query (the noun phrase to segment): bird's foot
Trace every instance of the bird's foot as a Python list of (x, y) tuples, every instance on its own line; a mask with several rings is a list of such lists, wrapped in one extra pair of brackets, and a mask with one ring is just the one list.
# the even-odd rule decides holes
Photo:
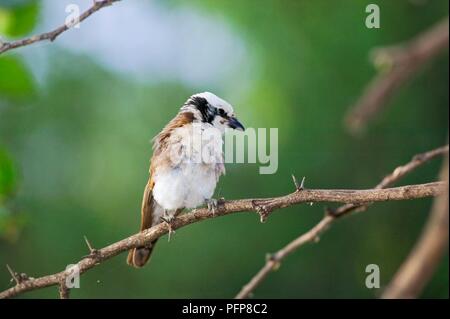
[(174, 216), (166, 215), (167, 216), (160, 217), (161, 221), (165, 223), (168, 227), (168, 239), (169, 243), (172, 236), (175, 232), (175, 231), (173, 228), (173, 222), (175, 218)]
[(213, 215), (215, 215), (217, 211), (219, 205), (219, 201), (216, 199), (212, 198), (210, 199), (206, 199), (205, 202), (209, 211), (211, 211)]

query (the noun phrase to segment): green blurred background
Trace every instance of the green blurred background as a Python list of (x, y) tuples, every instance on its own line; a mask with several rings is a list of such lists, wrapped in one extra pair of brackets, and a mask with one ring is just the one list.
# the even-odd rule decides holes
[[(148, 176), (148, 161), (151, 155), (150, 140), (176, 112), (190, 94), (208, 90), (231, 102), (245, 127), (279, 127), (279, 169), (275, 175), (259, 175), (257, 164), (227, 164), (227, 176), (221, 179), (215, 196), (231, 199), (282, 195), (294, 190), (290, 175), (307, 176), (306, 185), (311, 188), (367, 188), (377, 183), (384, 175), (416, 154), (446, 144), (448, 127), (448, 51), (427, 66), (395, 96), (390, 105), (369, 127), (366, 134), (357, 138), (349, 135), (343, 124), (344, 115), (376, 72), (368, 59), (371, 48), (403, 42), (448, 15), (448, 0), (384, 1), (347, 0), (333, 1), (230, 1), (161, 1), (125, 0), (99, 12), (52, 43), (40, 43), (0, 55), (0, 269), (0, 290), (11, 286), (5, 264), (35, 277), (59, 271), (88, 253), (82, 235), (87, 236), (95, 247), (101, 247), (137, 232), (141, 195)], [(169, 244), (165, 238), (160, 241), (149, 266), (139, 270), (128, 267), (123, 254), (86, 273), (81, 279), (81, 289), (74, 290), (71, 296), (77, 298), (232, 298), (262, 265), (266, 253), (275, 251), (315, 224), (323, 215), (324, 204), (298, 206), (276, 212), (263, 225), (256, 214), (239, 214), (202, 222), (178, 230)], [(415, 242), (427, 217), (432, 199), (376, 204), (367, 212), (339, 221), (315, 244), (308, 245), (291, 256), (254, 293), (258, 298), (374, 298), (380, 291), (365, 288), (365, 266), (374, 263), (380, 265), (382, 285), (386, 285)], [(4, 39), (17, 38), (52, 29), (64, 21), (66, 4), (76, 3), (85, 10), (93, 1), (22, 1), (0, 0), (0, 34)], [(422, 296), (448, 299), (448, 254)], [(404, 179), (401, 184), (435, 181), (441, 160), (435, 160)], [(365, 6), (374, 2), (381, 7), (381, 29), (366, 29)], [(22, 295), (27, 298), (57, 297), (57, 289), (50, 288)]]

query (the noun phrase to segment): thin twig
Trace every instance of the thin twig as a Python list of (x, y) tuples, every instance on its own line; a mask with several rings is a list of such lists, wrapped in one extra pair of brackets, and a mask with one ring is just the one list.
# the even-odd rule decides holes
[[(10, 50), (25, 46), (30, 45), (37, 42), (48, 40), (53, 41), (60, 35), (71, 28), (71, 25), (65, 24), (49, 32), (44, 33), (26, 38), (14, 41), (8, 42), (4, 42), (0, 41), (0, 54)], [(90, 8), (83, 12), (79, 17), (78, 22), (80, 23), (90, 16), (94, 13), (103, 8), (111, 5), (115, 2), (121, 1), (119, 0), (95, 0)]]
[(449, 38), (449, 22), (448, 17), (437, 24), (408, 43), (374, 50), (373, 55), (374, 64), (378, 66), (381, 71), (368, 85), (365, 89), (362, 95), (353, 107), (351, 107), (345, 121), (348, 129), (353, 133), (358, 133), (362, 131), (370, 120), (385, 106), (394, 93), (420, 70), (423, 65), (434, 58), (444, 50), (448, 48)]
[[(394, 277), (382, 295), (382, 298), (393, 299), (417, 298), (431, 278), (444, 254), (448, 247), (449, 233), (449, 200), (448, 190), (440, 196), (435, 198), (428, 221), (421, 236), (415, 246)], [(448, 180), (448, 157), (443, 165), (440, 176), (441, 180)]]
[[(384, 177), (382, 181), (375, 186), (374, 189), (382, 189), (394, 184), (396, 182), (420, 166), (433, 159), (439, 156), (443, 155), (448, 154), (449, 150), (449, 145), (446, 145), (427, 152), (415, 155), (409, 162), (404, 165), (398, 167), (390, 174)], [(343, 205), (332, 211), (334, 215), (340, 216), (345, 214), (351, 211), (363, 211), (368, 208), (368, 204), (362, 205), (346, 204), (348, 205)]]
[[(263, 199), (249, 199), (225, 201), (213, 212), (205, 208), (179, 216), (171, 224), (171, 228), (176, 229), (203, 220), (245, 211), (251, 211), (260, 213), (259, 209), (263, 209), (266, 217), (271, 212), (278, 209), (306, 202), (321, 202), (360, 203), (400, 200), (407, 200), (438, 196), (443, 192), (446, 186), (444, 182), (434, 182), (425, 184), (411, 185), (381, 190), (372, 189), (364, 190), (339, 190), (307, 189), (300, 192), (296, 191), (288, 195), (280, 197)], [(98, 250), (96, 258), (84, 258), (76, 264), (79, 274), (83, 273), (103, 262), (123, 252), (136, 247), (145, 246), (167, 233), (170, 229), (166, 223), (162, 223)], [(12, 297), (27, 291), (57, 285), (70, 274), (66, 270), (58, 273), (23, 282), (0, 293), (0, 299)]]
[[(370, 204), (359, 205), (351, 204), (346, 204), (334, 209), (328, 209), (326, 214), (321, 221), (308, 231), (300, 236), (272, 255), (258, 272), (241, 290), (236, 296), (237, 299), (243, 299), (249, 297), (253, 292), (269, 274), (278, 267), (283, 259), (307, 243), (317, 241), (320, 235), (338, 218), (342, 217), (351, 213), (351, 212), (365, 210)], [(398, 167), (390, 174), (385, 177), (380, 183), (376, 185), (374, 189), (384, 189), (415, 169), (432, 159), (440, 155), (448, 154), (449, 146), (447, 145), (415, 156), (406, 164)]]
[(12, 278), (16, 283), (16, 284), (20, 284), (21, 283), (21, 279), (20, 281), (18, 274), (16, 274), (16, 272), (12, 270), (12, 269), (7, 263), (6, 266)]
[(92, 253), (97, 250), (94, 248), (93, 247), (87, 237), (88, 236), (84, 236), (84, 241), (85, 239), (86, 245), (87, 245), (90, 252), (91, 253)]

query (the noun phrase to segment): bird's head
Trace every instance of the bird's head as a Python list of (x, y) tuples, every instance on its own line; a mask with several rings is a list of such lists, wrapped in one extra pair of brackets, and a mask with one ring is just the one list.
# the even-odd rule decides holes
[(214, 127), (218, 129), (223, 133), (226, 128), (230, 128), (242, 131), (245, 130), (244, 126), (238, 121), (234, 113), (233, 107), (229, 103), (210, 92), (203, 92), (191, 96), (182, 107), (180, 111), (187, 112), (191, 112), (194, 116), (194, 122), (202, 122), (211, 124)]

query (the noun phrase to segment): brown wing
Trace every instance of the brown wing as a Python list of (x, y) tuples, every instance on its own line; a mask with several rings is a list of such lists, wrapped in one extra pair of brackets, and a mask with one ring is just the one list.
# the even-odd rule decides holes
[[(153, 226), (153, 214), (155, 207), (155, 203), (152, 195), (152, 191), (154, 184), (150, 178), (145, 188), (143, 196), (141, 211), (141, 219), (140, 232)], [(148, 261), (150, 257), (155, 244), (156, 244), (157, 240), (154, 240), (150, 245), (146, 246), (139, 247), (131, 250), (128, 255), (127, 259), (127, 263), (132, 266), (140, 268), (145, 265)]]
[(154, 202), (153, 198), (152, 191), (154, 184), (152, 180), (152, 178), (150, 178), (144, 190), (144, 191), (141, 208), (141, 224), (140, 229), (141, 231), (149, 228), (153, 226), (152, 224), (153, 216)]
[[(140, 230), (142, 231), (151, 227), (160, 222), (154, 219), (155, 209), (162, 209), (155, 201), (152, 194), (154, 183), (153, 177), (156, 168), (162, 166), (170, 164), (167, 152), (163, 152), (167, 149), (168, 140), (172, 131), (176, 128), (192, 122), (194, 117), (192, 113), (188, 112), (180, 113), (154, 138), (153, 153), (150, 168), (150, 178), (145, 188), (142, 201), (141, 210), (141, 223)], [(156, 240), (149, 244), (151, 245), (135, 248), (130, 251), (127, 258), (127, 263), (132, 266), (137, 267), (142, 267), (147, 263), (150, 257), (157, 240)], [(181, 212), (182, 208), (175, 212), (176, 215)]]

